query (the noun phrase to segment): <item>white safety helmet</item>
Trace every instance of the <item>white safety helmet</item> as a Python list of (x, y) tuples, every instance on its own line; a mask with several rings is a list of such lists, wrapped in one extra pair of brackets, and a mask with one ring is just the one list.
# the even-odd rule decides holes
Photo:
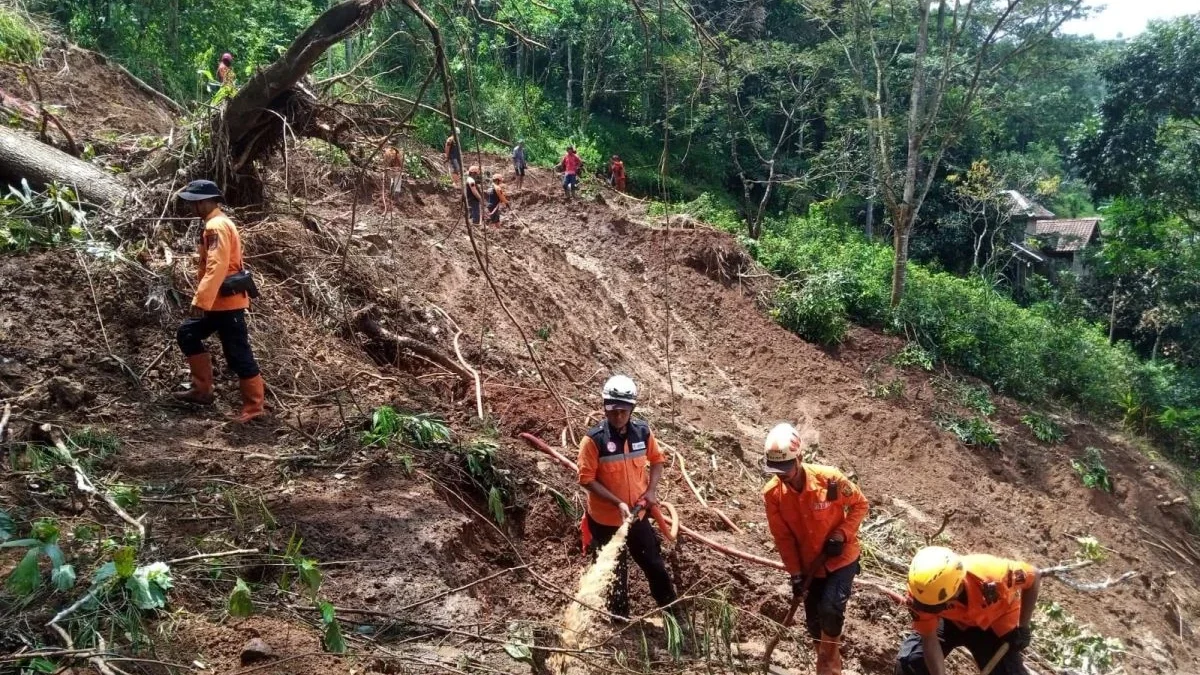
[(801, 436), (798, 430), (792, 425), (788, 423), (780, 423), (769, 432), (765, 444), (765, 472), (772, 474), (785, 475), (789, 473), (797, 460), (802, 458)]
[(624, 375), (614, 375), (605, 382), (602, 392), (602, 396), (606, 411), (620, 408), (632, 409), (637, 403), (637, 388), (632, 379)]

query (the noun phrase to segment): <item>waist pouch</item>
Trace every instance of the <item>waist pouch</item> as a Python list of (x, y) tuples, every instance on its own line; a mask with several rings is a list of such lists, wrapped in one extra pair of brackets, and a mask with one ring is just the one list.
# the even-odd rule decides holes
[(251, 299), (259, 297), (259, 293), (251, 273), (245, 269), (236, 273), (226, 276), (219, 289), (219, 295), (224, 296), (230, 296), (243, 293), (247, 294)]

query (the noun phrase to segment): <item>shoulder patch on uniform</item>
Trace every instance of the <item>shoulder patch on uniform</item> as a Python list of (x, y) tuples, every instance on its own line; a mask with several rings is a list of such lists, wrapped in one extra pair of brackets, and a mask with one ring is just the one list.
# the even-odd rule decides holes
[(854, 491), (853, 487), (849, 481), (842, 481), (841, 493), (843, 497), (849, 497), (853, 495)]
[(1011, 572), (1012, 579), (1012, 583), (1016, 585), (1021, 585), (1026, 583), (1026, 572), (1021, 569), (1016, 569)]
[(215, 232), (205, 232), (204, 237), (205, 246), (210, 250), (214, 250), (218, 248), (219, 244), (219, 235)]

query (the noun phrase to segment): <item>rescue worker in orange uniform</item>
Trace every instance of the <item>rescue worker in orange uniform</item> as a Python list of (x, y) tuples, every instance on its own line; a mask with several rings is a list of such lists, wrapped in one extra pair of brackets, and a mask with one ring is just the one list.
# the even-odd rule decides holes
[(228, 367), (238, 375), (243, 404), (236, 422), (245, 423), (264, 415), (264, 383), (250, 345), (245, 313), (257, 291), (243, 267), (242, 246), (237, 228), (219, 207), (223, 197), (217, 185), (208, 180), (197, 180), (190, 183), (177, 194), (178, 198), (188, 203), (195, 215), (205, 221), (199, 249), (198, 282), (191, 305), (191, 313), (177, 331), (177, 341), (188, 362), (191, 376), (191, 389), (173, 395), (180, 401), (204, 405), (212, 404), (214, 396), (212, 359), (202, 342), (214, 333), (218, 334)]
[[(578, 461), (578, 481), (588, 492), (587, 511), (582, 523), (584, 543), (593, 556), (612, 538), (635, 506), (641, 505), (647, 510), (658, 503), (656, 492), (665, 459), (648, 425), (631, 417), (637, 402), (637, 388), (631, 378), (617, 374), (606, 382), (602, 391), (605, 419), (589, 430), (580, 443)], [(643, 517), (633, 522), (628, 533), (627, 546), (621, 552), (608, 604), (609, 613), (624, 618), (629, 617), (628, 582), (628, 555), (632, 557), (645, 574), (653, 597), (660, 609), (676, 601), (676, 594), (662, 555), (659, 541), (650, 519)]]
[(384, 213), (388, 212), (394, 200), (398, 200), (402, 190), (402, 184), (404, 161), (404, 155), (394, 145), (390, 145), (383, 151), (384, 181), (384, 187), (382, 196)]
[(896, 675), (944, 675), (945, 658), (954, 648), (965, 647), (982, 670), (1005, 643), (1009, 649), (992, 671), (992, 675), (1028, 675), (1020, 654), (1032, 641), (1032, 619), (1040, 590), (1041, 576), (1038, 570), (1028, 563), (980, 554), (960, 556), (948, 548), (932, 546), (918, 550), (911, 563), (908, 576), (909, 602), (914, 619), (913, 626), (916, 633), (905, 639), (901, 646), (895, 670)]
[(858, 531), (868, 512), (869, 504), (856, 485), (834, 467), (803, 463), (803, 451), (800, 433), (790, 424), (782, 423), (770, 431), (765, 444), (766, 457), (765, 470), (774, 475), (763, 490), (768, 526), (790, 577), (794, 599), (804, 595), (805, 623), (810, 636), (816, 641), (817, 675), (840, 675), (842, 666), (840, 644), (846, 609), (854, 578), (860, 570)]
[(619, 155), (613, 155), (611, 160), (610, 169), (610, 174), (612, 182), (612, 186), (617, 190), (621, 192), (625, 192), (626, 186), (626, 178), (625, 167)]

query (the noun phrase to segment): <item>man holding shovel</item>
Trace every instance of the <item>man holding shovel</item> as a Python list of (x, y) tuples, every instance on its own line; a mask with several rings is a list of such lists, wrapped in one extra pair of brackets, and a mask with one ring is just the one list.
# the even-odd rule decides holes
[(948, 548), (929, 546), (918, 551), (911, 562), (908, 577), (909, 603), (914, 619), (913, 626), (916, 633), (905, 639), (900, 648), (895, 675), (945, 675), (945, 656), (955, 648), (964, 647), (969, 651), (984, 675), (1028, 675), (1020, 654), (1032, 642), (1031, 624), (1039, 593), (1042, 573), (1028, 563), (981, 554), (960, 556)]
[[(665, 459), (648, 425), (631, 417), (637, 402), (637, 388), (631, 378), (616, 374), (604, 384), (602, 392), (605, 419), (590, 430), (580, 443), (578, 462), (578, 483), (588, 491), (587, 511), (582, 523), (584, 545), (593, 556), (614, 536), (634, 508), (641, 507), (643, 515), (658, 504), (656, 492)], [(669, 606), (677, 598), (650, 519), (642, 517), (634, 521), (629, 530), (626, 549), (621, 551), (608, 604), (610, 614), (624, 618), (629, 617), (628, 582), (628, 554), (645, 573), (652, 594), (659, 607)]]
[(800, 434), (791, 424), (783, 423), (771, 430), (765, 445), (765, 472), (774, 475), (763, 490), (769, 528), (790, 577), (793, 597), (789, 620), (803, 600), (807, 631), (816, 640), (816, 675), (840, 675), (842, 664), (839, 650), (846, 607), (854, 578), (859, 570), (858, 529), (868, 513), (869, 504), (856, 485), (834, 467), (803, 463), (803, 449)]

